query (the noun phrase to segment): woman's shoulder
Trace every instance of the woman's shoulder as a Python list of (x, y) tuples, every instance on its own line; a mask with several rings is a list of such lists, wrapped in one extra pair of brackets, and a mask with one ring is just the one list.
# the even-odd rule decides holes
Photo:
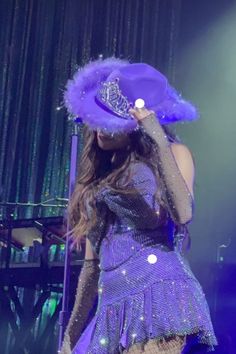
[(172, 152), (176, 158), (187, 157), (193, 159), (193, 156), (191, 151), (190, 148), (186, 145), (182, 143), (178, 142), (174, 142), (170, 144), (170, 145)]
[(195, 160), (193, 155), (190, 149), (184, 144), (174, 143), (176, 144), (171, 144), (171, 149), (178, 167), (181, 172), (188, 176), (193, 176), (191, 177), (192, 181), (194, 179), (195, 167)]
[(142, 179), (148, 179), (153, 181), (154, 183), (155, 179), (155, 176), (153, 170), (149, 164), (144, 161), (138, 160), (132, 160), (129, 166), (129, 170), (131, 171), (133, 178)]
[(149, 193), (155, 193), (157, 186), (157, 182), (154, 174), (152, 170), (148, 165), (148, 164), (143, 161), (137, 160), (130, 162), (129, 166), (126, 169), (120, 178), (118, 184), (126, 188), (142, 188), (142, 192), (144, 188), (144, 190)]
[(142, 160), (133, 159), (133, 161), (132, 159), (129, 165), (129, 167), (135, 170), (139, 170), (142, 169), (148, 171), (146, 170), (152, 171), (151, 166), (150, 168), (149, 163)]

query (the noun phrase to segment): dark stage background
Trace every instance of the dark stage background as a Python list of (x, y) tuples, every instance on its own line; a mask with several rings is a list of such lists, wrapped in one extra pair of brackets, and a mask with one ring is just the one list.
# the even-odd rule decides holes
[[(14, 219), (61, 216), (66, 212), (57, 198), (67, 198), (70, 142), (71, 128), (62, 105), (62, 95), (66, 82), (73, 74), (77, 67), (101, 54), (105, 57), (113, 55), (136, 61), (143, 61), (153, 65), (168, 76), (171, 83), (188, 99), (196, 103), (201, 114), (200, 120), (191, 124), (180, 124), (174, 128), (185, 144), (189, 146), (194, 155), (196, 167), (195, 198), (196, 202), (194, 220), (190, 227), (192, 247), (189, 257), (194, 271), (202, 284), (208, 299), (220, 344), (217, 353), (224, 354), (236, 353), (236, 323), (235, 276), (236, 270), (235, 253), (236, 245), (234, 232), (235, 188), (235, 113), (236, 72), (235, 68), (236, 56), (235, 41), (236, 1), (207, 0), (203, 1), (183, 0), (5, 0), (0, 0), (0, 83), (1, 87), (0, 104), (0, 201), (44, 203), (48, 206), (6, 208), (2, 206), (0, 219), (6, 220), (11, 213)], [(61, 284), (52, 289), (45, 283), (39, 286), (16, 287), (10, 278), (5, 276), (0, 281), (0, 333), (1, 353), (56, 353), (58, 329), (57, 320), (61, 302)], [(37, 264), (41, 248), (35, 244), (36, 254), (30, 245), (21, 250), (12, 249), (11, 266), (30, 263)], [(64, 244), (52, 244), (49, 250), (50, 261), (62, 262), (64, 254)], [(0, 261), (3, 269), (6, 249), (1, 247)], [(79, 153), (82, 146), (82, 136), (80, 136)], [(25, 276), (37, 278), (33, 272)], [(78, 268), (73, 274), (78, 277)]]

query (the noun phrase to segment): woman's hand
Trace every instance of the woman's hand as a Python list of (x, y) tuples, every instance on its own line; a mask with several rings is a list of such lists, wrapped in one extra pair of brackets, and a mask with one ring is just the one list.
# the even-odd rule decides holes
[(145, 118), (151, 114), (154, 114), (155, 116), (155, 112), (147, 109), (145, 107), (141, 108), (134, 107), (129, 110), (129, 113), (138, 121), (140, 121)]

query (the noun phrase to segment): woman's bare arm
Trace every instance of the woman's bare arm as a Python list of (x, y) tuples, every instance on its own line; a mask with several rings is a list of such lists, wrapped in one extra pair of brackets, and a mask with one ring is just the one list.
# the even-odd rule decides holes
[(157, 166), (163, 190), (167, 208), (172, 218), (176, 224), (186, 224), (191, 221), (193, 213), (194, 202), (193, 200), (192, 183), (194, 174), (193, 163), (191, 157), (191, 153), (185, 145), (179, 144), (181, 146), (172, 146), (167, 137), (159, 121), (155, 115), (155, 113), (144, 108), (145, 109), (130, 109), (130, 113), (137, 119), (141, 128), (152, 138), (155, 143), (155, 147), (157, 155)]
[(160, 124), (153, 113), (140, 121), (140, 123), (151, 138), (156, 142), (157, 164), (158, 171), (161, 178), (162, 190), (164, 191), (164, 195), (169, 213), (176, 224), (187, 224), (192, 220), (194, 203), (192, 189), (192, 182), (194, 174), (193, 164), (190, 152), (186, 146), (182, 144), (171, 144), (165, 134)]
[(93, 251), (92, 245), (90, 240), (86, 237), (85, 256), (85, 260), (98, 259), (99, 259), (98, 255)]
[(194, 199), (194, 193), (193, 189), (195, 173), (195, 169), (193, 160), (192, 155), (189, 149), (186, 145), (178, 143), (172, 143), (170, 147), (174, 156), (177, 166), (183, 177), (190, 193), (191, 193), (192, 198)]
[(99, 265), (99, 260), (96, 255), (92, 249), (91, 243), (86, 237), (86, 243), (85, 258), (83, 266), (80, 272), (78, 282), (75, 299), (74, 305), (65, 333), (63, 342), (62, 347), (59, 353), (62, 354), (71, 354), (73, 349), (82, 333), (84, 329), (86, 323), (88, 319), (89, 314), (91, 310), (94, 305), (98, 290), (98, 282), (100, 270)]

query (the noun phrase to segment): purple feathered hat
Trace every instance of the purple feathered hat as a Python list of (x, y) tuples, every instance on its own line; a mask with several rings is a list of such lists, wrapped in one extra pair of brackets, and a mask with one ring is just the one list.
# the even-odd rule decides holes
[(120, 132), (129, 132), (137, 128), (138, 124), (136, 120), (128, 112), (130, 108), (134, 106), (135, 101), (140, 98), (144, 100), (146, 108), (154, 111), (161, 124), (168, 124), (180, 121), (191, 121), (198, 118), (197, 110), (192, 104), (184, 100), (177, 92), (174, 88), (170, 86), (166, 77), (161, 73), (150, 65), (143, 63), (135, 63), (131, 64), (127, 61), (112, 57), (105, 59), (99, 59), (88, 64), (78, 70), (75, 74), (72, 80), (68, 81), (64, 95), (64, 99), (65, 105), (69, 113), (74, 119), (81, 118), (84, 123), (90, 126), (94, 130), (101, 129), (111, 133)]

